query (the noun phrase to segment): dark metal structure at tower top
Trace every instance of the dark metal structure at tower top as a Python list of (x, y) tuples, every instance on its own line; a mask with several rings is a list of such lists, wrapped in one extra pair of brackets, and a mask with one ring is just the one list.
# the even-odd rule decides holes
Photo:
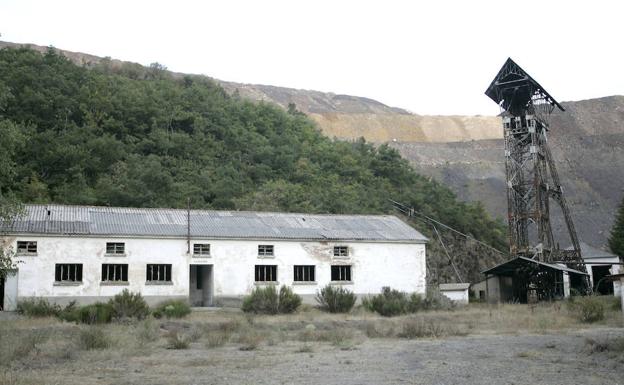
[[(582, 272), (587, 271), (582, 261), (579, 242), (547, 140), (547, 134), (549, 130), (549, 117), (555, 108), (564, 109), (544, 88), (511, 59), (507, 60), (484, 94), (501, 106), (504, 134), (510, 252), (513, 257), (526, 257), (545, 262), (564, 261), (569, 267)], [(573, 250), (560, 250), (559, 243), (554, 237), (551, 225), (551, 200), (558, 204), (564, 217)]]

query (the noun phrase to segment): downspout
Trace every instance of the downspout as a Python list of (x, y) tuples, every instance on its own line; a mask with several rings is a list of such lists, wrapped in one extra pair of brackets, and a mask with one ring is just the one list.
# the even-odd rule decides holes
[(188, 198), (187, 203), (187, 255), (190, 255), (191, 232), (190, 215), (190, 198)]

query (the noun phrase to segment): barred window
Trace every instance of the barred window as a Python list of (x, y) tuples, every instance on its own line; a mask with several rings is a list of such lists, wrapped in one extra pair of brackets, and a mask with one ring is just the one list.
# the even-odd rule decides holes
[(125, 252), (125, 243), (115, 242), (107, 242), (106, 245), (106, 254), (124, 254)]
[(255, 265), (255, 282), (277, 282), (277, 265)]
[(259, 245), (258, 248), (258, 255), (261, 256), (273, 256), (274, 254), (274, 246), (272, 245)]
[(82, 276), (83, 264), (55, 264), (55, 282), (82, 282)]
[(315, 282), (315, 265), (294, 265), (294, 282)]
[(334, 281), (351, 281), (351, 266), (349, 265), (332, 265), (331, 268), (331, 280)]
[(18, 241), (17, 244), (17, 253), (20, 254), (33, 254), (37, 253), (37, 242), (35, 241)]
[(193, 247), (193, 254), (196, 255), (210, 255), (210, 244), (194, 244)]
[(128, 282), (128, 264), (102, 264), (102, 274), (101, 278), (102, 282)]
[(146, 279), (149, 282), (171, 282), (171, 276), (172, 264), (147, 264)]
[(348, 256), (348, 247), (346, 246), (335, 246), (333, 249), (333, 255), (343, 257)]

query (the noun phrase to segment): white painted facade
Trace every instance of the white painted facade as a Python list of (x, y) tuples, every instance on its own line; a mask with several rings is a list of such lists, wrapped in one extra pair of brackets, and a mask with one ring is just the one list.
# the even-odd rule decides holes
[(457, 304), (463, 305), (467, 305), (469, 302), (469, 290), (470, 284), (466, 283), (464, 284), (440, 284), (439, 287), (440, 293)]
[[(190, 274), (192, 265), (211, 265), (208, 287), (210, 297), (204, 305), (218, 305), (249, 294), (255, 286), (271, 284), (288, 285), (310, 303), (318, 290), (328, 284), (342, 285), (358, 295), (379, 293), (384, 285), (406, 292), (425, 293), (425, 242), (349, 241), (339, 242), (256, 239), (191, 239), (191, 254), (195, 243), (210, 244), (210, 256), (199, 257), (187, 254), (187, 240), (183, 238), (151, 238), (136, 236), (119, 237), (21, 234), (14, 234), (4, 238), (4, 244), (15, 250), (17, 241), (37, 241), (37, 255), (17, 255), (18, 269), (16, 277), (17, 300), (32, 297), (43, 297), (55, 302), (64, 303), (70, 300), (86, 303), (105, 300), (125, 289), (140, 293), (152, 304), (168, 298), (188, 299), (194, 289), (194, 279)], [(114, 284), (102, 282), (102, 263), (128, 264), (128, 282)], [(82, 281), (75, 283), (55, 283), (55, 264), (82, 264)], [(146, 281), (146, 264), (172, 264), (171, 283), (152, 284)], [(277, 283), (255, 282), (254, 265), (277, 265)], [(294, 282), (293, 265), (315, 265), (315, 282)], [(352, 280), (348, 282), (331, 282), (331, 265), (351, 265)], [(121, 242), (125, 244), (125, 255), (106, 255), (106, 242)], [(274, 245), (274, 256), (261, 258), (258, 254), (258, 245)], [(333, 246), (348, 246), (348, 256), (336, 258), (333, 254)], [(10, 298), (5, 304), (14, 303)]]

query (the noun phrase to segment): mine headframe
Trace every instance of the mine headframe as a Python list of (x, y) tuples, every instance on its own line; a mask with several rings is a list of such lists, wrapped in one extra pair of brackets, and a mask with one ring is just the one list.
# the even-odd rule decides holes
[[(549, 117), (555, 108), (564, 109), (544, 88), (513, 61), (509, 57), (484, 94), (489, 97), (501, 107), (504, 133), (510, 253), (512, 257), (525, 257), (548, 263), (555, 261), (565, 261), (570, 268), (584, 272), (579, 242), (563, 192), (554, 161), (547, 142), (547, 137)], [(573, 250), (561, 250), (553, 235), (550, 219), (550, 200), (557, 202), (563, 212)]]

